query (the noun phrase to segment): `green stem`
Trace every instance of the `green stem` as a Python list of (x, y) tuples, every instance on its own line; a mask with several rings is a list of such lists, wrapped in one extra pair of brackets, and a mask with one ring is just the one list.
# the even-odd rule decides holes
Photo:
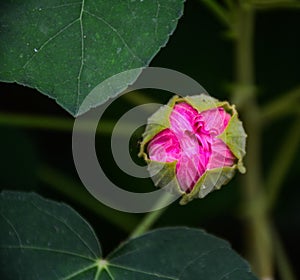
[(278, 196), (280, 192), (280, 188), (286, 175), (293, 160), (296, 155), (295, 151), (296, 151), (299, 145), (300, 141), (300, 118), (294, 122), (287, 134), (285, 141), (281, 144), (281, 148), (277, 152), (277, 157), (273, 161), (273, 165), (272, 165), (268, 176), (266, 182), (266, 188), (268, 192), (268, 204), (269, 210), (273, 208), (277, 200)]
[(158, 210), (148, 213), (142, 220), (142, 221), (134, 230), (130, 235), (130, 238), (134, 238), (139, 236), (141, 235), (150, 229), (152, 226), (159, 218), (163, 213), (165, 211), (164, 208), (159, 210)]
[(295, 9), (300, 8), (300, 4), (298, 0), (252, 0), (251, 3), (256, 9), (265, 10), (275, 9), (282, 8), (291, 9)]
[(64, 131), (71, 131), (73, 127), (73, 124), (74, 120), (72, 119), (67, 119), (55, 117), (39, 116), (32, 116), (23, 114), (1, 113), (0, 114), (0, 125), (20, 127), (29, 128), (33, 128), (49, 130)]
[(288, 258), (283, 245), (277, 233), (274, 231), (273, 235), (273, 239), (276, 262), (277, 262), (279, 275), (280, 275), (280, 279), (285, 280), (296, 280), (296, 277), (294, 272), (288, 260)]
[(231, 24), (228, 13), (216, 0), (201, 0), (201, 1), (207, 8), (211, 10), (216, 17), (226, 26), (229, 27), (227, 26), (231, 27)]
[(91, 211), (100, 217), (105, 219), (112, 224), (116, 226), (126, 232), (131, 232), (134, 227), (139, 223), (136, 217), (132, 215), (117, 211), (103, 205), (88, 193), (85, 188), (72, 179), (63, 174), (57, 170), (51, 167), (47, 166), (42, 166), (39, 171), (38, 175), (40, 180), (44, 183), (49, 186), (56, 191), (62, 194), (71, 199), (82, 206)]
[(141, 91), (134, 91), (134, 93), (126, 94), (124, 96), (125, 99), (130, 103), (134, 105), (140, 105), (150, 103), (155, 103), (155, 99), (154, 101), (151, 97), (149, 97)]
[(227, 7), (229, 10), (233, 10), (235, 5), (234, 0), (225, 0), (225, 3)]
[(283, 116), (284, 115), (299, 113), (297, 114), (300, 115), (300, 111), (299, 107), (300, 103), (300, 86), (288, 92), (281, 95), (281, 97), (280, 97), (266, 105), (262, 110), (262, 115), (261, 117), (264, 122), (265, 123), (271, 120), (273, 120)]
[(254, 211), (252, 206), (257, 200), (261, 201), (265, 201), (265, 195), (263, 189), (263, 182), (261, 172), (261, 137), (262, 129), (260, 125), (260, 112), (255, 98), (254, 77), (253, 43), (255, 15), (253, 9), (249, 6), (245, 6), (241, 4), (237, 11), (236, 18), (236, 30), (237, 34), (236, 41), (236, 72), (237, 86), (233, 94), (233, 99), (237, 104), (241, 111), (248, 136), (246, 163), (247, 173), (243, 178), (244, 182), (243, 193), (244, 191), (244, 204), (249, 210), (246, 220), (247, 232), (248, 254), (254, 270), (262, 279), (272, 279), (273, 271), (273, 265), (272, 246), (270, 240), (270, 228), (267, 213), (263, 203), (259, 203), (260, 207)]
[[(139, 236), (149, 230), (153, 225), (160, 217), (166, 210), (169, 207), (165, 207), (158, 210), (150, 212), (147, 214), (145, 216), (132, 233), (131, 232), (130, 238), (134, 238)], [(166, 201), (170, 200), (170, 196), (167, 192), (166, 195), (162, 195), (161, 199), (157, 202), (157, 205), (164, 205)]]
[[(67, 119), (55, 117), (43, 116), (33, 116), (22, 114), (0, 113), (0, 125), (5, 126), (27, 128), (34, 129), (49, 130), (65, 132), (69, 132), (73, 130), (74, 119)], [(111, 121), (106, 121), (100, 120), (100, 129), (96, 129), (98, 133), (111, 134), (115, 123)], [(122, 124), (122, 128), (116, 132), (121, 135), (128, 135), (128, 131), (132, 131), (132, 126), (129, 122), (128, 124)], [(90, 127), (91, 123), (87, 122), (81, 125), (82, 130), (87, 132), (92, 131)]]

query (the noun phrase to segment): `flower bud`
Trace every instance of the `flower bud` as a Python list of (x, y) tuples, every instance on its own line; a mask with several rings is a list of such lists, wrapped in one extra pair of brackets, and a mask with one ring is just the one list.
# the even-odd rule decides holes
[(227, 102), (222, 102), (205, 94), (194, 96), (188, 96), (183, 98), (175, 96), (170, 100), (168, 104), (163, 106), (149, 118), (140, 148), (139, 156), (143, 156), (148, 164), (148, 168), (150, 175), (156, 186), (167, 188), (170, 192), (182, 194), (181, 204), (185, 204), (193, 199), (197, 197), (202, 198), (215, 189), (219, 189), (233, 177), (236, 169), (245, 174), (245, 168), (242, 161), (245, 154), (246, 135), (234, 105), (231, 105)]

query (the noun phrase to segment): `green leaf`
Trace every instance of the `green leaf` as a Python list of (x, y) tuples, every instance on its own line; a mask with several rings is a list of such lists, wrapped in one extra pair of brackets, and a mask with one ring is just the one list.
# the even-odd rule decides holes
[(95, 259), (101, 256), (101, 250), (95, 234), (89, 225), (74, 211), (66, 205), (46, 200), (34, 194), (7, 192), (1, 193), (0, 214), (0, 226), (1, 230), (0, 237), (0, 274), (2, 279), (61, 279), (78, 271), (83, 270), (95, 264)]
[[(0, 24), (1, 28), (0, 37), (1, 42), (0, 49), (0, 80), (10, 82), (16, 82), (36, 89), (54, 99), (71, 114), (76, 115), (81, 103), (93, 88), (106, 79), (116, 74), (129, 69), (147, 66), (156, 53), (165, 45), (176, 27), (177, 23), (183, 12), (183, 0), (127, 0), (104, 0), (100, 1), (86, 0), (77, 1), (71, 0), (26, 0), (9, 0), (0, 2)], [(114, 94), (110, 92), (102, 92), (96, 105), (102, 103)], [(138, 73), (135, 77), (128, 77), (127, 84), (132, 83), (137, 77)]]
[(241, 257), (232, 250), (227, 242), (206, 233), (198, 229), (182, 228), (166, 228), (153, 231), (123, 244), (104, 260), (101, 251), (98, 241), (91, 227), (73, 210), (64, 204), (46, 200), (35, 194), (2, 192), (0, 198), (0, 228), (0, 273), (1, 279), (20, 279), (25, 280), (46, 279), (107, 280), (119, 280), (134, 279), (139, 280), (194, 279), (213, 280), (218, 279), (241, 280), (258, 280), (252, 273), (248, 265)]

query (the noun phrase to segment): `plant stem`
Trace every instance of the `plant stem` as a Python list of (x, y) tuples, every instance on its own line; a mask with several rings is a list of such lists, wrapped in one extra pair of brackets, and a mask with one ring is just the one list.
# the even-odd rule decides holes
[[(153, 225), (160, 217), (166, 210), (169, 207), (165, 207), (158, 210), (147, 213), (140, 223), (131, 234), (130, 237), (130, 238), (134, 238), (139, 236), (149, 230)], [(157, 205), (163, 204), (171, 198), (167, 192), (166, 195), (162, 195), (161, 199), (157, 202)]]
[(256, 205), (260, 207), (251, 207), (257, 200), (261, 201), (265, 201), (265, 195), (263, 189), (263, 183), (261, 173), (261, 138), (260, 113), (255, 98), (254, 80), (253, 51), (254, 23), (255, 19), (254, 10), (249, 6), (245, 6), (241, 4), (237, 9), (236, 20), (236, 72), (237, 86), (233, 94), (233, 99), (240, 108), (244, 121), (246, 130), (248, 137), (246, 162), (247, 174), (243, 177), (244, 181), (243, 193), (244, 191), (244, 205), (250, 209), (246, 218), (248, 254), (254, 271), (263, 279), (272, 279), (273, 269), (273, 261), (270, 238), (270, 228), (267, 213), (263, 202)]
[(130, 238), (134, 238), (139, 236), (141, 235), (151, 228), (152, 226), (158, 219), (163, 213), (165, 208), (163, 208), (149, 213), (145, 215), (145, 216), (142, 220), (142, 221), (135, 229), (130, 235)]
[(0, 113), (0, 125), (20, 127), (29, 128), (33, 128), (49, 130), (63, 131), (67, 131), (68, 132), (72, 130), (74, 120), (72, 119), (67, 119), (55, 117), (41, 116), (33, 116), (22, 114), (4, 113)]
[(268, 10), (282, 8), (291, 9), (295, 9), (300, 8), (300, 4), (298, 0), (252, 0), (251, 3), (256, 9), (264, 10)]
[(299, 106), (300, 104), (300, 86), (286, 93), (282, 94), (281, 95), (280, 97), (273, 101), (269, 103), (262, 110), (262, 115), (261, 117), (265, 123), (269, 121), (283, 116), (284, 115), (298, 113), (299, 116), (300, 114)]
[(232, 0), (225, 0), (225, 3), (229, 10), (233, 10), (235, 5), (234, 1)]
[(285, 280), (296, 280), (296, 277), (290, 264), (287, 256), (281, 241), (276, 231), (274, 231), (273, 234), (275, 257), (276, 257), (276, 261), (278, 265), (278, 269), (280, 277), (280, 279)]
[(149, 97), (144, 93), (141, 91), (134, 91), (134, 94), (126, 94), (124, 95), (124, 99), (125, 99), (130, 103), (134, 105), (140, 105), (150, 103), (155, 103), (155, 99), (154, 101), (151, 97)]
[[(47, 116), (33, 116), (22, 114), (0, 113), (0, 125), (5, 126), (26, 128), (35, 129), (49, 130), (65, 132), (71, 132), (73, 129), (74, 119), (66, 119), (57, 117)], [(113, 130), (115, 123), (111, 121), (100, 120), (100, 125), (101, 129), (97, 130), (98, 133), (111, 134)], [(128, 131), (132, 130), (132, 125), (128, 123), (123, 125), (121, 130), (118, 130), (117, 133), (121, 135), (128, 135)], [(86, 122), (81, 125), (83, 131), (90, 132), (90, 123)]]
[(228, 12), (222, 7), (218, 1), (214, 0), (201, 0), (201, 2), (211, 10), (214, 14), (225, 26), (230, 27), (230, 22)]
[(266, 182), (266, 188), (268, 192), (268, 206), (270, 210), (275, 204), (279, 194), (285, 175), (288, 171), (291, 164), (293, 160), (296, 155), (295, 151), (296, 151), (299, 145), (300, 139), (300, 118), (294, 122), (287, 134), (285, 141), (281, 144), (281, 148), (277, 153), (277, 157), (273, 161), (273, 165), (272, 165), (268, 176)]

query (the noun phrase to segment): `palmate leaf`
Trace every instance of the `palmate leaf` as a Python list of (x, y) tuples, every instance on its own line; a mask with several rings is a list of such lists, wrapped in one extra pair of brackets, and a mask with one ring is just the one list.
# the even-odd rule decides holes
[[(183, 0), (62, 0), (9, 0), (0, 2), (0, 80), (8, 82), (16, 82), (36, 89), (54, 99), (64, 108), (72, 114), (76, 115), (83, 100), (93, 88), (106, 79), (116, 74), (129, 69), (147, 66), (159, 49), (164, 46), (176, 27), (177, 23), (183, 12)], [(101, 93), (96, 105), (103, 103), (111, 96), (117, 94), (110, 91)], [(137, 78), (138, 72), (135, 76), (130, 76), (124, 85), (130, 84)]]
[(135, 239), (129, 240), (118, 248), (104, 260), (99, 243), (92, 229), (85, 220), (67, 205), (44, 199), (34, 193), (2, 192), (0, 198), (0, 278), (7, 280), (63, 279), (86, 280), (157, 280), (161, 279), (182, 280), (214, 280), (218, 279), (241, 280), (258, 280), (251, 272), (247, 263), (231, 249), (227, 242), (206, 233), (198, 229), (184, 228), (166, 228), (153, 231)]

